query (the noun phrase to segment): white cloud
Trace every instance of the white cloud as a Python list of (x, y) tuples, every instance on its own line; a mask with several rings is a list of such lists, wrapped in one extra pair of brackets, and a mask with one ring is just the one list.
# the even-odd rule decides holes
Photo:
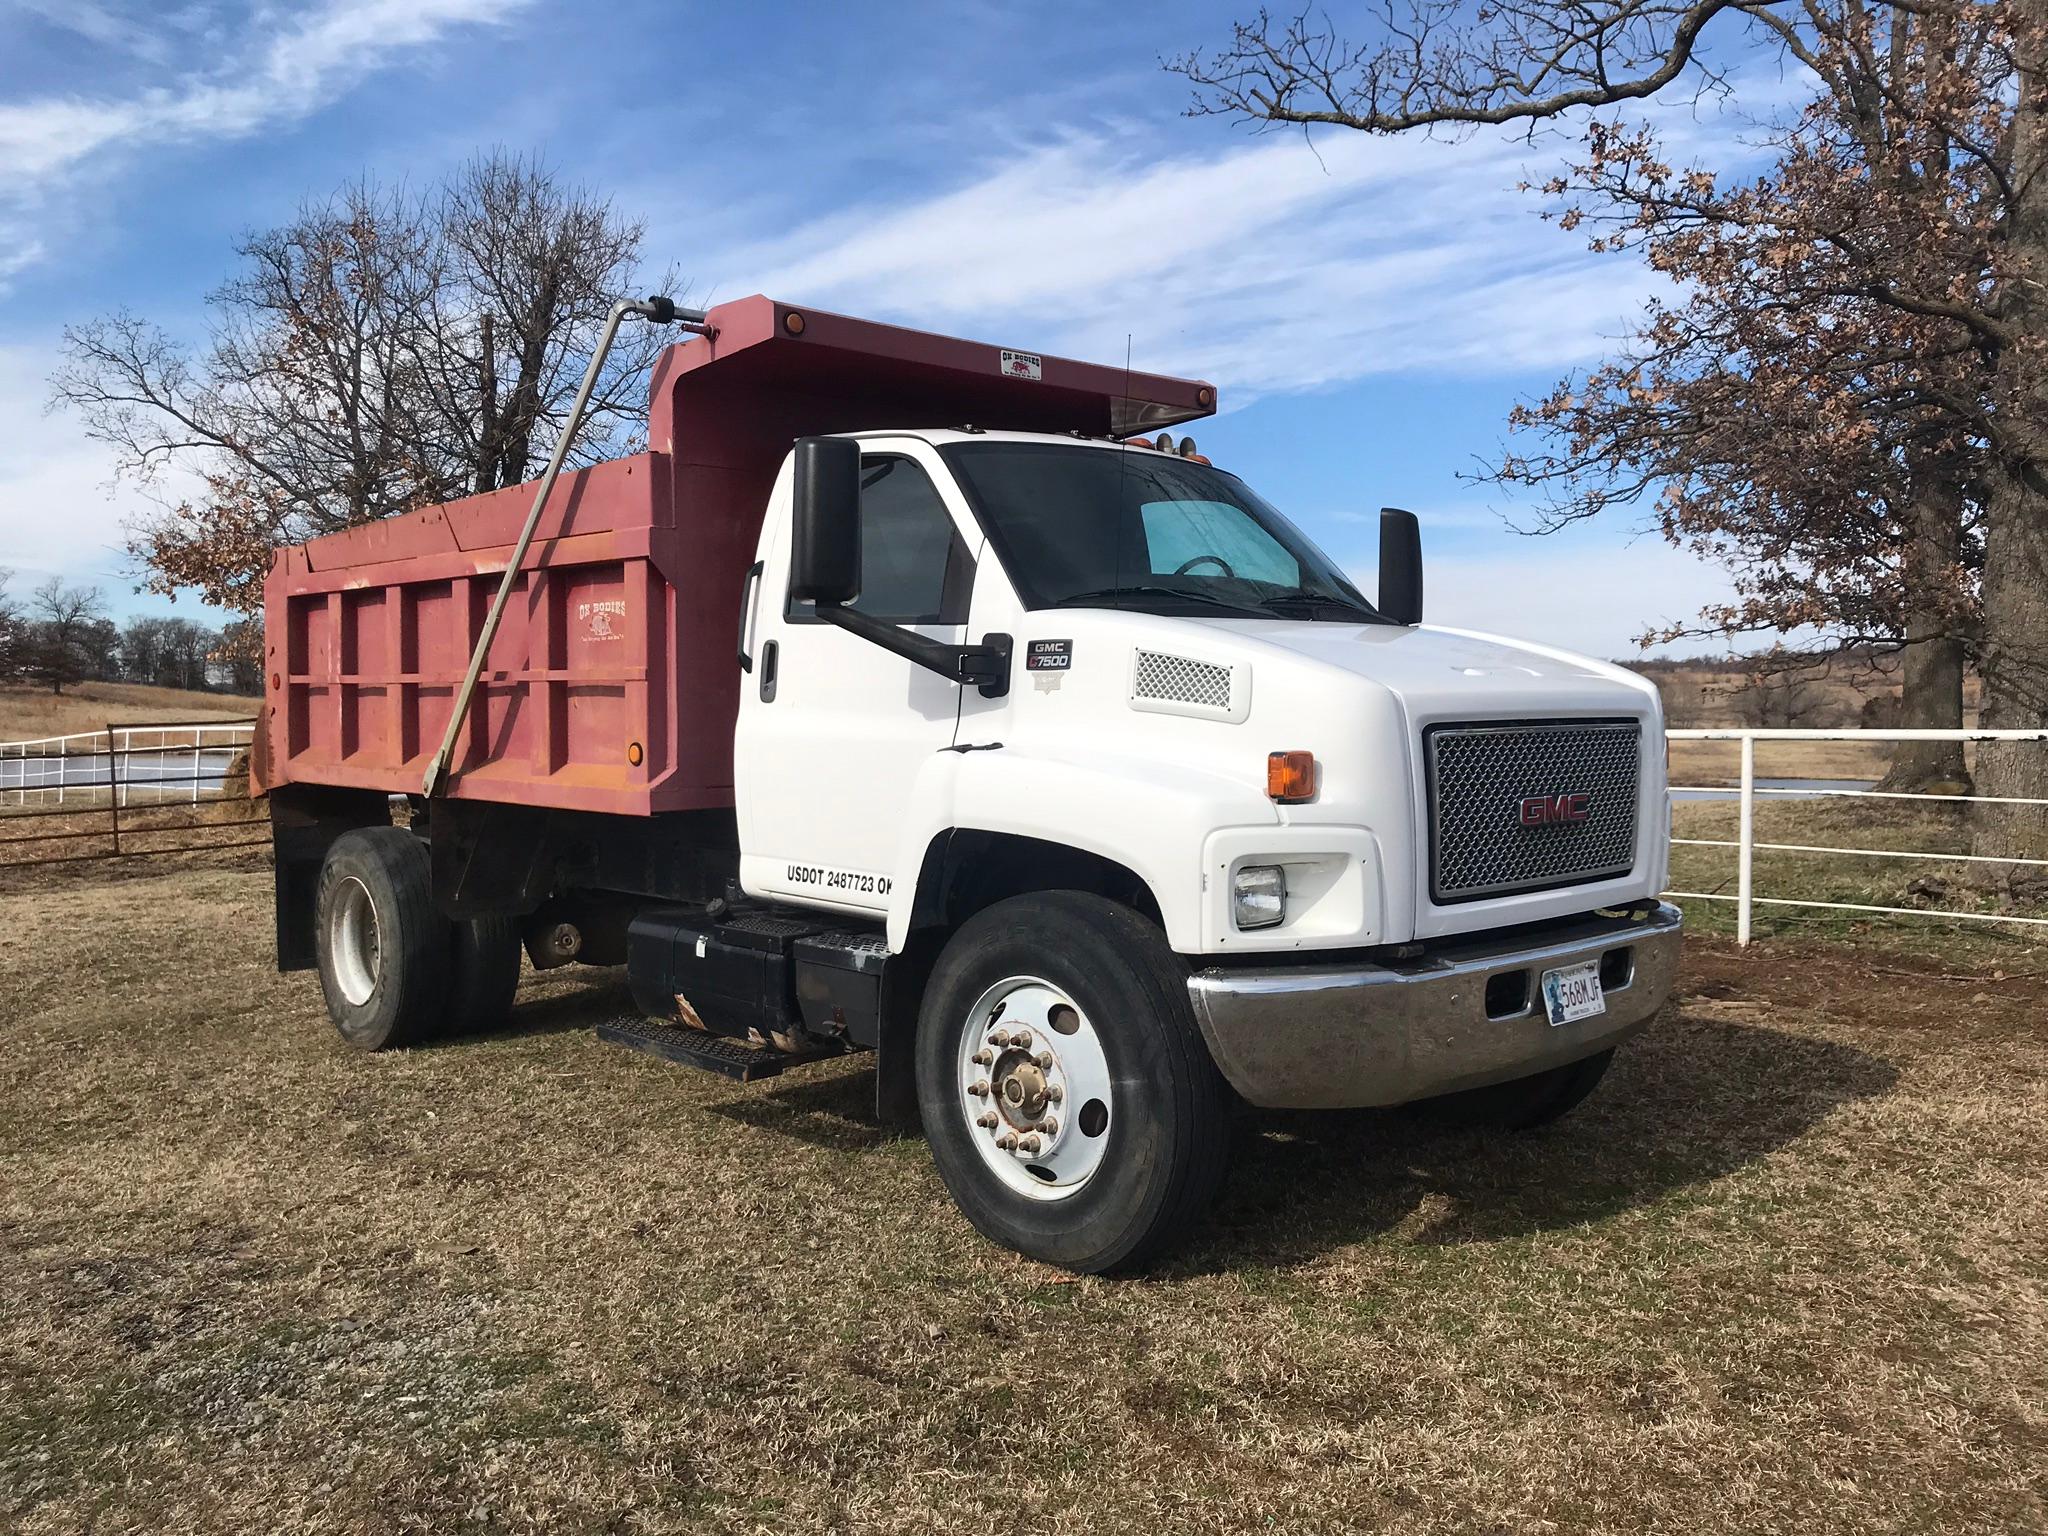
[[(47, 576), (103, 587), (122, 609), (135, 581), (124, 547), (126, 523), (153, 510), (159, 502), (132, 485), (111, 486), (107, 450), (89, 441), (75, 419), (60, 413), (42, 418), (46, 373), (54, 359), (37, 347), (0, 345), (0, 422), (10, 423), (7, 452), (0, 454), (0, 567), (14, 570), (12, 590), (17, 597)], [(153, 495), (175, 497), (189, 482), (172, 476), (153, 487)]]
[(1098, 128), (1025, 150), (944, 191), (879, 206), (867, 204), (711, 254), (696, 266), (724, 293), (751, 291), (933, 325), (1007, 329), (1037, 345), (1098, 359), (1122, 356), (1128, 330), (1139, 367), (1205, 375), (1223, 384), (1226, 403), (1255, 394), (1318, 388), (1369, 375), (1430, 370), (1457, 374), (1568, 366), (1600, 355), (1656, 281), (1636, 261), (1590, 256), (1582, 239), (1541, 223), (1533, 199), (1514, 188), (1543, 150), (1489, 139), (1454, 145), (1342, 135), (1308, 149), (1299, 138), (1212, 139), (1208, 150), (1162, 157), (1130, 146), (1157, 144), (1153, 133)]
[[(1429, 518), (1425, 516), (1425, 612), (1430, 623), (1478, 630), (1544, 643), (1599, 657), (1626, 659), (1642, 654), (1635, 641), (1646, 628), (1694, 618), (1703, 606), (1728, 598), (1733, 590), (1723, 571), (1650, 535), (1617, 546), (1581, 529), (1541, 538), (1506, 535), (1479, 552), (1427, 554)], [(1718, 652), (1728, 649), (1726, 642), (1695, 642), (1658, 648), (1659, 653)], [(1376, 573), (1362, 570), (1356, 577), (1369, 595), (1376, 584)]]
[[(89, 164), (120, 149), (141, 150), (172, 142), (238, 138), (313, 114), (396, 55), (433, 43), (455, 28), (497, 22), (531, 0), (328, 0), (300, 20), (263, 30), (272, 13), (258, 10), (247, 46), (204, 68), (154, 70), (165, 78), (121, 96), (51, 95), (0, 103), (0, 279), (41, 257), (41, 245), (32, 237), (38, 214)], [(104, 15), (89, 7), (72, 19), (73, 28), (90, 36)], [(207, 39), (195, 36), (192, 51), (207, 52)], [(162, 48), (139, 52), (161, 61)]]

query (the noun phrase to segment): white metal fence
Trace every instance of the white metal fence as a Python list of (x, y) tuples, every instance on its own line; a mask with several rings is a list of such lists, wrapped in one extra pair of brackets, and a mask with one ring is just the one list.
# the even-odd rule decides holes
[(120, 806), (198, 802), (233, 792), (227, 781), (234, 758), (250, 744), (254, 723), (247, 721), (111, 726), (102, 730), (0, 744), (0, 808), (29, 806), (104, 805), (111, 800)]
[[(1735, 840), (1673, 837), (1673, 845), (1730, 848), (1737, 852), (1737, 892), (1731, 895), (1724, 892), (1670, 891), (1674, 898), (1736, 903), (1738, 944), (1749, 944), (1755, 905), (1852, 911), (1880, 915), (1927, 917), (2048, 927), (2048, 917), (1760, 896), (1754, 893), (1753, 860), (1756, 850), (1878, 859), (1917, 859), (1932, 862), (2048, 867), (2048, 857), (2011, 857), (1922, 850), (1840, 847), (1799, 843), (1756, 842), (1753, 811), (1758, 797), (1912, 800), (1952, 804), (2048, 805), (2045, 799), (1885, 790), (1853, 784), (1828, 785), (1825, 781), (1803, 781), (1793, 787), (1758, 783), (1755, 768), (1757, 741), (1867, 741), (2032, 742), (2048, 750), (2048, 730), (1997, 730), (1729, 728), (1668, 730), (1669, 740), (1731, 741), (1740, 743), (1738, 836)], [(1727, 787), (1671, 784), (1672, 798), (1722, 795)]]

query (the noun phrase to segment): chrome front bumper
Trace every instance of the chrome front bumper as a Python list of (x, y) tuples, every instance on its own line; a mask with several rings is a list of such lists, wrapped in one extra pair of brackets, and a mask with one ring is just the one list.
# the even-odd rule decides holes
[[(1372, 965), (1208, 968), (1196, 971), (1188, 981), (1193, 1005), (1212, 1056), (1228, 1081), (1251, 1103), (1265, 1107), (1328, 1108), (1390, 1105), (1533, 1074), (1607, 1049), (1645, 1027), (1671, 991), (1680, 952), (1682, 913), (1661, 903), (1640, 917), (1590, 918), (1507, 939), (1477, 935), (1411, 962)], [(1607, 974), (1627, 977), (1606, 985), (1606, 1012), (1594, 1018), (1553, 1028), (1542, 1010), (1538, 983), (1543, 970), (1600, 959)], [(1516, 973), (1525, 978), (1516, 1007)]]

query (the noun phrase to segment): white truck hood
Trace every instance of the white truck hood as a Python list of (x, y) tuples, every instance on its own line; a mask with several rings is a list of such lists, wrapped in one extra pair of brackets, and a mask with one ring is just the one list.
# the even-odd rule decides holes
[(1633, 715), (1655, 706), (1655, 689), (1646, 680), (1615, 665), (1536, 644), (1474, 632), (1428, 626), (1412, 628), (1381, 624), (1203, 620), (1204, 624), (1344, 670), (1381, 685), (1399, 699), (1413, 726), (1444, 718), (1585, 713), (1604, 709)]

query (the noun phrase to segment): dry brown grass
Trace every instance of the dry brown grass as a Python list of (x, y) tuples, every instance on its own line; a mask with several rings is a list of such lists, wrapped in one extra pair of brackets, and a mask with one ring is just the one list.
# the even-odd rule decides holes
[[(1794, 741), (1760, 741), (1755, 748), (1755, 772), (1761, 778), (1878, 780), (1888, 769), (1890, 748), (1887, 743), (1868, 741)], [(1733, 741), (1670, 740), (1667, 745), (1670, 783), (1699, 786), (1736, 785), (1740, 775), (1740, 744)]]
[(103, 729), (105, 725), (155, 721), (180, 722), (253, 716), (260, 701), (246, 697), (127, 684), (94, 682), (74, 685), (58, 696), (47, 689), (11, 684), (0, 685), (0, 742)]
[(267, 856), (270, 838), (267, 803), (239, 790), (194, 804), (138, 802), (117, 810), (103, 798), (98, 806), (0, 805), (0, 880), (13, 879), (17, 888), (131, 877), (159, 878), (168, 871), (201, 867), (231, 867)]
[(0, 1528), (26, 1533), (684, 1531), (2001, 1531), (2046, 1529), (2041, 1469), (2048, 1464), (2048, 1142), (2048, 983), (1840, 947), (1692, 948), (1679, 1001), (1572, 1121), (1533, 1137), (1484, 1138), (1395, 1115), (1261, 1117), (1244, 1125), (1237, 1171), (1215, 1220), (1180, 1258), (1146, 1279), (1070, 1281), (982, 1243), (953, 1212), (919, 1142), (881, 1137), (863, 1119), (871, 1078), (857, 1061), (745, 1087), (604, 1047), (588, 1027), (626, 999), (608, 975), (530, 977), (514, 1033), (371, 1059), (336, 1043), (310, 978), (271, 973), (268, 872), (255, 868), (18, 889), (0, 875), (0, 1167)]

